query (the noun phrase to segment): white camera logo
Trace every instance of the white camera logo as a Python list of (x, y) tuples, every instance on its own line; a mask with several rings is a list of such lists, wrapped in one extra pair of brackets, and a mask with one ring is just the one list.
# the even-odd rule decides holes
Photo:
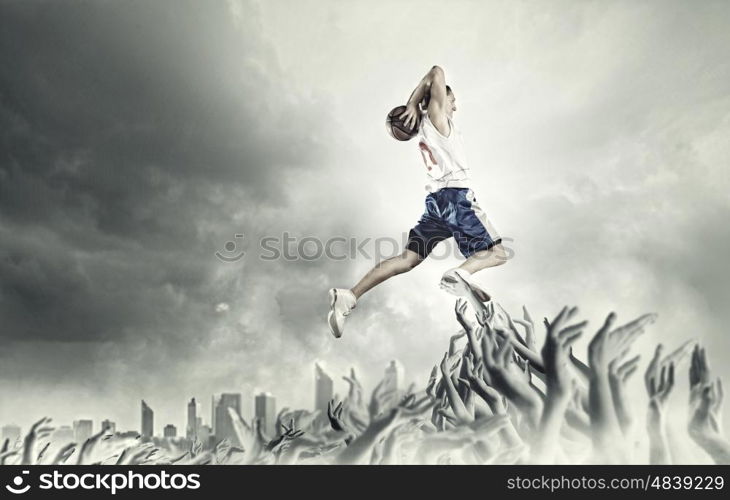
[[(13, 485), (15, 486), (10, 485), (6, 485), (7, 490), (14, 494), (24, 494), (30, 489), (30, 485), (25, 485), (23, 488), (22, 486), (24, 482), (24, 478), (19, 475), (13, 478)], [(29, 474), (29, 470), (23, 470), (22, 474), (26, 475)]]

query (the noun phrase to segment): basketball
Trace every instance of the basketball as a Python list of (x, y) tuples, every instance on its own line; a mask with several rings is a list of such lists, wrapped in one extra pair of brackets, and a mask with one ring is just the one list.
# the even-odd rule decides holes
[(391, 110), (388, 114), (386, 120), (386, 128), (389, 134), (395, 139), (399, 141), (407, 141), (414, 137), (417, 133), (418, 128), (418, 124), (416, 124), (416, 128), (412, 129), (407, 128), (399, 117), (399, 116), (405, 112), (406, 106), (401, 105)]

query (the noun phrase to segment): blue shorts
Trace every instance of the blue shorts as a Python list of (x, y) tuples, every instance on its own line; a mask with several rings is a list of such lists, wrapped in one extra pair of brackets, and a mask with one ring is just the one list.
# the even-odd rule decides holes
[(409, 233), (407, 248), (417, 253), (424, 258), (429, 255), (435, 246), (441, 241), (453, 236), (461, 253), (467, 258), (476, 252), (489, 249), (502, 242), (501, 238), (482, 210), (477, 203), (472, 190), (467, 188), (443, 188), (436, 192), (428, 194), (425, 201), (426, 208), (418, 223)]

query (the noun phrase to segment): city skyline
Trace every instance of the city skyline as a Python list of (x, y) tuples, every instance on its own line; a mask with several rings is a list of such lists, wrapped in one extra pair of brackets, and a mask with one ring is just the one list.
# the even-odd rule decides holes
[[(243, 393), (225, 392), (215, 392), (211, 394), (211, 408), (208, 422), (200, 415), (201, 405), (196, 396), (190, 397), (187, 401), (183, 415), (177, 423), (173, 420), (158, 423), (159, 431), (155, 433), (155, 405), (146, 399), (140, 400), (141, 411), (139, 421), (130, 427), (119, 427), (118, 423), (108, 415), (103, 418), (75, 418), (68, 424), (52, 421), (52, 425), (57, 425), (54, 435), (60, 432), (64, 437), (69, 432), (75, 441), (82, 442), (91, 435), (105, 427), (109, 428), (112, 433), (117, 432), (123, 433), (137, 431), (141, 436), (154, 437), (164, 437), (164, 429), (170, 426), (175, 428), (177, 437), (191, 438), (190, 429), (191, 418), (195, 423), (195, 428), (201, 441), (206, 440), (209, 435), (219, 437), (215, 432), (216, 405), (221, 402), (221, 397), (226, 396), (224, 407), (233, 406), (246, 421), (251, 423), (259, 411), (264, 419), (264, 428), (267, 433), (275, 432), (276, 410), (276, 398), (270, 392), (258, 390), (250, 393), (251, 410), (243, 413), (244, 403)], [(327, 404), (334, 396), (334, 379), (319, 362), (315, 362), (313, 382), (314, 406), (306, 409), (312, 411), (319, 409), (321, 418), (327, 418)], [(384, 370), (386, 384), (391, 389), (401, 389), (404, 378), (404, 367), (396, 360), (391, 360)], [(19, 440), (28, 427), (9, 421), (0, 427), (2, 439), (14, 436)], [(225, 437), (235, 436), (231, 424), (226, 422), (227, 412), (220, 412), (221, 422), (225, 422), (224, 430)], [(152, 434), (145, 434), (143, 427), (146, 418)], [(261, 409), (257, 411), (257, 403), (260, 399)], [(98, 427), (93, 423), (98, 421)], [(202, 440), (200, 433), (202, 429)]]

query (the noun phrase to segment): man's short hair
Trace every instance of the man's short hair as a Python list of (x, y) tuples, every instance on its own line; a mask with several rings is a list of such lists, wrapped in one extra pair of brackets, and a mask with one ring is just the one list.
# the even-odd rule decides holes
[[(430, 100), (430, 90), (424, 97), (422, 102), (421, 104), (424, 109), (428, 107)], [(447, 95), (452, 94), (453, 96), (453, 91), (449, 85), (446, 85), (446, 89)]]

